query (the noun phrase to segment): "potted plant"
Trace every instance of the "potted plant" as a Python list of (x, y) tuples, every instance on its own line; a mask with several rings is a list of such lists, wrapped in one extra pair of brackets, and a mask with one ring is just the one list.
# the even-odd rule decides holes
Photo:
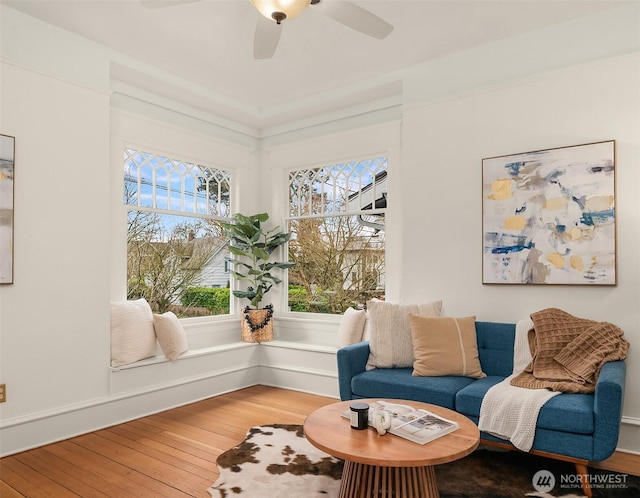
[(246, 342), (265, 342), (273, 339), (273, 307), (270, 303), (261, 309), (260, 304), (265, 294), (276, 284), (280, 284), (282, 280), (271, 273), (272, 268), (286, 269), (296, 265), (292, 262), (274, 262), (270, 260), (274, 251), (285, 244), (290, 239), (290, 234), (279, 232), (279, 226), (265, 232), (261, 225), (268, 220), (269, 216), (265, 213), (247, 216), (238, 213), (233, 215), (235, 221), (221, 224), (225, 234), (230, 240), (229, 250), (232, 256), (226, 259), (233, 264), (233, 268), (230, 272), (237, 280), (247, 282), (247, 290), (233, 290), (233, 296), (242, 299), (248, 299), (250, 303), (243, 309), (241, 322), (242, 326), (242, 340)]

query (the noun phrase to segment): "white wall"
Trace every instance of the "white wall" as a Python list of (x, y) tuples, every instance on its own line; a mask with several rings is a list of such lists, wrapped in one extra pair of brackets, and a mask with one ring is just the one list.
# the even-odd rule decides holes
[(234, 318), (204, 324), (193, 318), (185, 324), (194, 351), (177, 363), (151, 362), (145, 367), (112, 370), (109, 365), (109, 300), (125, 297), (125, 212), (122, 202), (122, 148), (125, 143), (233, 169), (239, 184), (252, 185), (246, 178), (256, 168), (255, 141), (244, 134), (221, 129), (218, 125), (146, 103), (112, 90), (111, 61), (118, 56), (94, 44), (0, 5), (0, 14), (2, 39), (0, 69), (0, 133), (16, 136), (15, 233), (15, 284), (0, 287), (0, 382), (7, 384), (7, 402), (0, 405), (0, 453), (10, 453), (258, 382), (259, 360), (255, 346), (239, 344), (238, 320)]
[[(453, 316), (475, 315), (479, 320), (514, 322), (546, 307), (557, 307), (579, 317), (612, 322), (623, 329), (632, 346), (627, 361), (628, 371), (620, 449), (640, 452), (640, 390), (633, 379), (640, 377), (640, 354), (634, 344), (640, 344), (640, 203), (637, 196), (640, 189), (640, 57), (637, 52), (505, 81), (496, 74), (496, 82), (463, 88), (455, 87), (448, 94), (441, 88), (431, 89), (429, 71), (418, 71), (405, 77), (405, 105), (399, 129), (395, 122), (269, 146), (264, 166), (283, 168), (308, 165), (309, 157), (325, 163), (369, 150), (385, 149), (394, 160), (390, 161), (389, 202), (387, 273), (391, 278), (387, 298), (409, 304), (443, 299), (443, 314)], [(618, 286), (515, 286), (482, 284), (482, 158), (616, 139), (617, 274)], [(456, 64), (448, 69), (452, 78), (461, 71)], [(303, 340), (314, 340), (312, 335), (302, 329)], [(438, 77), (446, 80), (447, 72)]]
[[(407, 110), (403, 119), (403, 169), (412, 172), (402, 178), (403, 217), (402, 292), (405, 302), (443, 298), (443, 314), (458, 316), (476, 315), (479, 320), (514, 322), (544, 308), (556, 307), (580, 317), (611, 322), (621, 327), (631, 344), (627, 362), (628, 368), (624, 413), (625, 421), (623, 447), (640, 452), (640, 389), (634, 380), (640, 377), (640, 237), (640, 167), (640, 57), (635, 54), (517, 80), (509, 84), (479, 89), (473, 93)], [(618, 285), (614, 287), (482, 285), (482, 209), (481, 188), (482, 158), (548, 148), (574, 145), (616, 139), (616, 194)]]
[(112, 105), (109, 92), (2, 61), (2, 133), (16, 136), (15, 235), (15, 284), (0, 288), (0, 379), (7, 384), (7, 402), (0, 405), (0, 451), (9, 453), (257, 383), (260, 365), (255, 346), (239, 344), (238, 320), (234, 317), (204, 323), (197, 319), (187, 319), (185, 325), (193, 351), (175, 363), (150, 361), (145, 367), (114, 369), (109, 367), (109, 301), (125, 297), (126, 255), (125, 211), (122, 202), (122, 151), (125, 143), (229, 168), (246, 181), (247, 171), (257, 167), (252, 149), (233, 143), (221, 142), (203, 132), (199, 123), (170, 124), (171, 116), (140, 117), (127, 111), (125, 102)]
[[(542, 34), (539, 54), (534, 34), (433, 62), (392, 78), (402, 80), (404, 106), (357, 116), (260, 141), (240, 129), (233, 132), (200, 114), (191, 119), (187, 108), (176, 113), (111, 80), (110, 70), (120, 55), (1, 6), (0, 133), (16, 136), (15, 284), (0, 287), (0, 381), (8, 385), (8, 401), (0, 405), (0, 452), (8, 453), (260, 381), (334, 396), (335, 373), (331, 350), (337, 320), (300, 321), (282, 316), (282, 343), (263, 348), (237, 344), (237, 320), (223, 320), (214, 325), (189, 322), (190, 341), (210, 352), (175, 363), (155, 363), (131, 370), (113, 371), (109, 368), (109, 300), (123, 296), (123, 212), (119, 197), (121, 144), (129, 141), (207, 160), (212, 151), (223, 151), (220, 163), (236, 167), (239, 185), (250, 186), (241, 192), (243, 211), (269, 210), (276, 221), (284, 217), (282, 184), (284, 168), (385, 150), (391, 159), (387, 282), (391, 299), (406, 301), (444, 299), (444, 312), (451, 315), (474, 314), (485, 320), (514, 321), (542, 307), (556, 306), (578, 315), (620, 324), (631, 342), (622, 447), (640, 452), (640, 394), (633, 380), (639, 376), (640, 313), (639, 173), (640, 147), (640, 67), (637, 32), (628, 34), (634, 17), (619, 12), (617, 22), (626, 28), (588, 42), (598, 22), (564, 26)], [(618, 286), (602, 288), (482, 286), (481, 281), (481, 158), (608, 139), (618, 140)], [(256, 166), (261, 164), (260, 185), (271, 182), (274, 188), (255, 191), (251, 181)], [(548, 50), (555, 42), (562, 50)]]

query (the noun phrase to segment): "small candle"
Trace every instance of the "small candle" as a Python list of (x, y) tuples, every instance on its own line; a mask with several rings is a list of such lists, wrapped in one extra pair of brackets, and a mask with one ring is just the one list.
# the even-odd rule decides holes
[(360, 403), (352, 403), (350, 406), (351, 412), (350, 423), (352, 429), (362, 430), (368, 428), (368, 414), (369, 406), (368, 404), (359, 402)]

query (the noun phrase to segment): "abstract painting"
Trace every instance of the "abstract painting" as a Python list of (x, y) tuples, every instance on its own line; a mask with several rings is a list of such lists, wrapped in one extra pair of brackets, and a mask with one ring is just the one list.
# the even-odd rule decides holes
[(13, 213), (14, 207), (14, 159), (15, 141), (14, 137), (4, 135), (0, 135), (0, 284), (8, 284), (13, 283), (13, 223), (14, 217)]
[(483, 284), (554, 284), (577, 285), (616, 285), (615, 146), (614, 140), (488, 158), (482, 160), (483, 230)]

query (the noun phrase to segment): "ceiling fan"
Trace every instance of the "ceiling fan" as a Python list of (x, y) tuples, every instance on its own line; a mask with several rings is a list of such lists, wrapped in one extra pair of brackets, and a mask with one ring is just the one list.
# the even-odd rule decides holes
[[(379, 39), (383, 39), (393, 31), (393, 26), (373, 13), (347, 0), (249, 0), (262, 15), (258, 19), (254, 39), (254, 59), (269, 59), (274, 55), (280, 39), (283, 21), (289, 21), (301, 13), (308, 7), (313, 5), (315, 10), (342, 24), (366, 35)], [(143, 5), (150, 8), (164, 7), (200, 1), (201, 0), (139, 0)]]

